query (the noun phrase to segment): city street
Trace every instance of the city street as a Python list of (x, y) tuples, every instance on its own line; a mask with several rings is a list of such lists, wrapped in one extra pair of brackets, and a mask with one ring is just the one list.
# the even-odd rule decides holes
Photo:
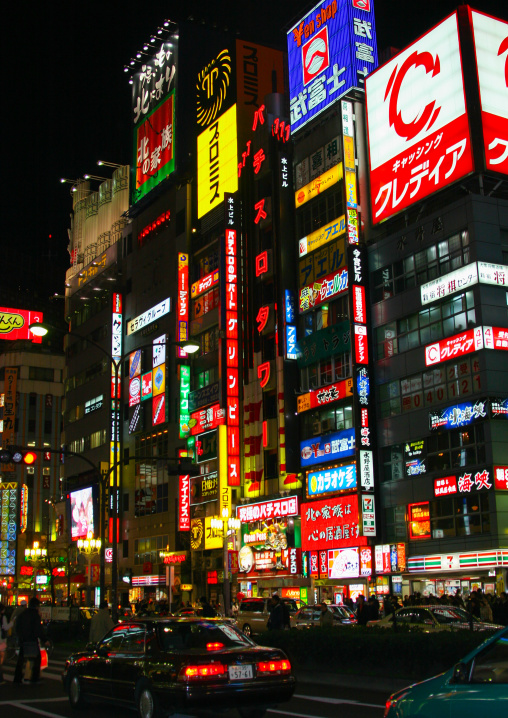
[[(368, 690), (369, 679), (365, 679), (366, 688), (347, 688), (334, 685), (326, 685), (304, 682), (299, 682), (294, 697), (290, 702), (268, 712), (267, 716), (297, 718), (335, 718), (340, 710), (341, 718), (381, 718), (384, 708), (384, 703), (390, 691), (382, 692)], [(64, 695), (60, 677), (64, 661), (59, 659), (50, 659), (50, 667), (42, 673), (42, 683), (34, 685), (28, 684), (14, 685), (12, 681), (14, 670), (13, 664), (5, 666), (4, 674), (7, 684), (0, 687), (0, 713), (9, 718), (28, 718), (35, 715), (50, 718), (68, 718), (77, 714), (70, 707), (67, 697)], [(79, 716), (99, 718), (111, 718), (111, 705), (102, 707), (96, 704), (79, 712)], [(230, 718), (237, 714), (232, 711), (223, 716)]]

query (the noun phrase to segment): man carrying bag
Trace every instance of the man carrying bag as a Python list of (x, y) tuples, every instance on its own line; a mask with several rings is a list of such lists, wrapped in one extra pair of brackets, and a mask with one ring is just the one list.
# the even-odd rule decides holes
[(29, 680), (32, 684), (40, 681), (41, 655), (39, 645), (39, 640), (44, 641), (44, 634), (42, 622), (38, 610), (41, 602), (35, 597), (32, 597), (29, 602), (27, 610), (22, 613), (16, 620), (16, 629), (19, 640), (20, 649), (13, 682), (18, 683), (22, 683), (22, 673), (25, 660), (29, 660), (32, 667), (32, 672)]

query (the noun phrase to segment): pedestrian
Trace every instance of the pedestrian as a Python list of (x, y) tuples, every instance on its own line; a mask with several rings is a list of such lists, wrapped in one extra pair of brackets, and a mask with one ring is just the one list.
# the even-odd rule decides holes
[(328, 608), (327, 604), (323, 601), (320, 605), (321, 611), (319, 618), (319, 624), (321, 628), (327, 628), (333, 626), (334, 620), (332, 612)]
[(37, 683), (40, 679), (41, 656), (40, 652), (39, 641), (44, 641), (44, 632), (41, 618), (39, 614), (40, 601), (34, 596), (29, 601), (27, 609), (16, 618), (16, 631), (19, 638), (20, 646), (19, 653), (14, 676), (14, 683), (22, 683), (22, 673), (25, 659), (29, 659), (32, 665), (31, 677), (27, 680), (32, 683)]
[(357, 607), (356, 616), (358, 625), (361, 625), (365, 626), (370, 619), (369, 610), (368, 604), (365, 601), (365, 597), (361, 593), (357, 599)]
[(14, 624), (14, 620), (8, 621), (6, 613), (6, 606), (0, 603), (0, 685), (6, 683), (3, 676), (3, 665), (6, 653), (7, 645), (7, 639), (8, 633)]
[(371, 594), (368, 600), (369, 609), (370, 615), (370, 620), (379, 620), (379, 615), (380, 605), (378, 600), (375, 594)]
[(283, 607), (281, 603), (279, 595), (275, 592), (272, 596), (271, 603), (270, 616), (267, 623), (268, 630), (282, 630), (284, 627), (284, 614)]
[(108, 607), (108, 603), (106, 600), (102, 600), (99, 605), (99, 609), (92, 617), (90, 625), (90, 631), (89, 638), (90, 642), (95, 643), (99, 642), (111, 628), (115, 625), (110, 615)]
[(217, 613), (207, 600), (206, 596), (202, 596), (200, 600), (202, 612), (201, 615), (209, 618), (217, 616)]
[(481, 621), (486, 622), (493, 623), (493, 615), (491, 607), (488, 600), (486, 596), (483, 596), (480, 601), (480, 617)]

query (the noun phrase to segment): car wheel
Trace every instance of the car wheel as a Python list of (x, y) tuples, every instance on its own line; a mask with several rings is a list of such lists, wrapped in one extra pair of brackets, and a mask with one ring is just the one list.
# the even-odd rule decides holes
[(243, 625), (242, 630), (244, 634), (245, 635), (249, 637), (253, 636), (252, 635), (252, 630), (251, 626), (247, 623)]
[(84, 707), (85, 702), (83, 698), (81, 682), (78, 676), (74, 675), (70, 680), (68, 690), (68, 695), (71, 708), (76, 709)]
[(263, 718), (267, 712), (267, 708), (263, 707), (256, 708), (238, 708), (238, 711), (241, 718)]
[(149, 686), (144, 685), (139, 688), (137, 704), (139, 718), (157, 718), (159, 715), (157, 700)]

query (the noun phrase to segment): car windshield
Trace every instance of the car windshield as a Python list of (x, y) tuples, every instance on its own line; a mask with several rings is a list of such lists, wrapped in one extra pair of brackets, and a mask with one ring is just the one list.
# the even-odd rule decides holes
[(162, 650), (167, 651), (196, 649), (205, 650), (219, 650), (223, 648), (244, 648), (254, 646), (254, 642), (228, 623), (213, 623), (205, 621), (194, 622), (175, 621), (158, 625), (159, 640)]
[(465, 623), (469, 622), (469, 614), (463, 609), (459, 607), (444, 606), (440, 607), (433, 607), (432, 612), (435, 617), (437, 622), (441, 624), (459, 623)]
[(330, 610), (339, 617), (349, 619), (354, 617), (354, 613), (346, 607), (342, 606), (329, 606)]

